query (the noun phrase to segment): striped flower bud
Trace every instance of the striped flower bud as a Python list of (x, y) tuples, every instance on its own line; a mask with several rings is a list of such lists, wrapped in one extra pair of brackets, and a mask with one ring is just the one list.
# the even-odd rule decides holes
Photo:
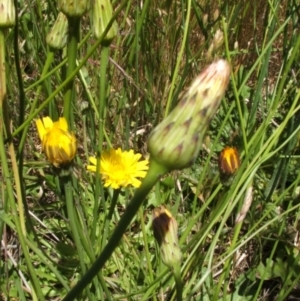
[(171, 270), (176, 265), (180, 264), (182, 256), (178, 241), (178, 227), (177, 223), (175, 219), (172, 215), (165, 207), (161, 206), (161, 207), (154, 209), (152, 215), (153, 220), (152, 225), (154, 236), (157, 241), (160, 248), (162, 260), (166, 266), (168, 266)]
[(226, 176), (230, 176), (234, 174), (239, 167), (240, 166), (240, 162), (238, 150), (234, 147), (225, 147), (221, 152), (219, 156), (219, 170), (220, 174)]
[(55, 22), (53, 26), (47, 36), (46, 40), (49, 46), (53, 49), (59, 50), (60, 49), (64, 48), (67, 42), (68, 38), (68, 21), (66, 15), (61, 12), (60, 11)]
[(0, 28), (2, 28), (13, 27), (15, 24), (15, 10), (14, 1), (12, 0), (0, 0)]
[(44, 118), (36, 120), (36, 124), (39, 135), (42, 142), (42, 148), (49, 162), (53, 164), (56, 167), (60, 167), (69, 163), (73, 159), (75, 155), (77, 150), (77, 146), (76, 139), (73, 133), (69, 132), (67, 122), (65, 118), (59, 118), (58, 122), (53, 122), (50, 117), (44, 117)]
[[(113, 9), (110, 0), (95, 0), (94, 5), (92, 12), (93, 16), (93, 28), (94, 34), (96, 38), (100, 38), (107, 26), (112, 17), (113, 13)], [(110, 42), (117, 34), (118, 30), (118, 26), (116, 21), (114, 21), (103, 41), (106, 42)]]
[(201, 146), (203, 138), (212, 118), (216, 112), (219, 106), (226, 89), (230, 75), (230, 68), (228, 63), (223, 60), (218, 60), (204, 69), (201, 74), (197, 77), (179, 103), (174, 109), (151, 133), (148, 142), (148, 149), (152, 159), (163, 166), (168, 170), (181, 169), (185, 168), (191, 165), (197, 156)]
[(58, 2), (58, 6), (59, 10), (63, 12), (66, 16), (71, 17), (81, 17), (89, 10), (90, 6), (90, 0), (59, 0)]

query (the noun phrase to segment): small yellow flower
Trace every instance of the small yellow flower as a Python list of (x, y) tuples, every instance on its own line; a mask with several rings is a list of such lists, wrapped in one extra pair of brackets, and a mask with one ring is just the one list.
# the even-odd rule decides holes
[(36, 124), (39, 135), (42, 142), (42, 148), (49, 162), (53, 164), (55, 167), (59, 167), (68, 163), (73, 159), (75, 155), (77, 150), (77, 146), (76, 139), (74, 134), (68, 131), (68, 126), (67, 122), (65, 118), (59, 118), (59, 120), (55, 122), (52, 121), (50, 117), (44, 117), (44, 118), (36, 120)]
[[(119, 147), (117, 150), (111, 149), (102, 153), (100, 161), (100, 165), (99, 170), (102, 176), (104, 182), (104, 186), (107, 187), (111, 186), (112, 188), (117, 189), (131, 185), (135, 187), (139, 187), (142, 182), (136, 178), (144, 178), (146, 174), (149, 167), (148, 164), (149, 164), (148, 160), (143, 160), (139, 161), (142, 156), (141, 154), (135, 154), (132, 150), (126, 151), (122, 151)], [(92, 165), (87, 165), (87, 170), (94, 172), (96, 172), (97, 168), (97, 159), (94, 157), (90, 157), (89, 160)]]
[(240, 164), (240, 160), (238, 150), (234, 147), (230, 147), (226, 146), (221, 152), (219, 156), (219, 170), (221, 175), (229, 176), (234, 174), (237, 169), (239, 168)]

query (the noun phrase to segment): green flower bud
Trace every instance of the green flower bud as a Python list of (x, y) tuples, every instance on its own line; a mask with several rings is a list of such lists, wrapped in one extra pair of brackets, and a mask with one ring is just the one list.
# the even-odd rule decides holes
[(47, 36), (46, 40), (48, 44), (51, 48), (59, 50), (60, 49), (64, 48), (67, 42), (68, 38), (68, 21), (66, 15), (61, 12), (60, 11), (55, 22), (53, 26)]
[(66, 16), (71, 17), (81, 17), (87, 12), (90, 7), (90, 0), (59, 0), (58, 2), (58, 6), (59, 10), (63, 12)]
[(204, 69), (201, 74), (197, 77), (179, 103), (174, 109), (151, 133), (148, 142), (148, 148), (151, 158), (169, 170), (182, 169), (190, 166), (194, 161), (200, 149), (204, 135), (211, 121), (219, 106), (226, 89), (230, 75), (230, 66), (225, 60), (218, 60)]
[(173, 270), (174, 266), (180, 264), (182, 256), (181, 251), (179, 247), (178, 238), (177, 231), (178, 233), (178, 227), (177, 223), (175, 219), (167, 209), (162, 206), (161, 207), (153, 210), (152, 217), (153, 219), (152, 224), (154, 235), (160, 247), (161, 254), (162, 260), (166, 266)]
[[(96, 38), (100, 38), (107, 26), (112, 17), (113, 13), (113, 9), (110, 0), (95, 0), (92, 15), (93, 13), (93, 28), (94, 34)], [(114, 21), (104, 39), (104, 42), (110, 42), (117, 34), (118, 30), (118, 26), (116, 21)]]
[(15, 10), (14, 1), (12, 0), (0, 0), (0, 28), (2, 28), (13, 27), (15, 24)]

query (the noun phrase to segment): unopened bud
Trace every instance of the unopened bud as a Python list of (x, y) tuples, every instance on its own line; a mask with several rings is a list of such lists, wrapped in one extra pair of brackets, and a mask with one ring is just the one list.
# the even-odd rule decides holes
[(218, 29), (215, 34), (213, 38), (213, 40), (209, 47), (207, 54), (207, 58), (211, 58), (213, 54), (214, 53), (223, 45), (224, 41), (224, 36), (222, 31)]
[(208, 21), (208, 14), (204, 14), (202, 20), (203, 24), (206, 25), (207, 25)]
[(224, 175), (229, 176), (234, 174), (239, 167), (240, 166), (240, 162), (238, 150), (234, 147), (225, 147), (221, 152), (219, 156), (219, 171), (221, 175)]
[(215, 21), (219, 18), (220, 14), (220, 13), (219, 9), (216, 9), (213, 14), (213, 20)]
[(178, 241), (178, 226), (176, 220), (168, 210), (162, 206), (161, 207), (154, 209), (152, 215), (153, 220), (152, 224), (154, 235), (160, 247), (161, 254), (162, 260), (166, 266), (168, 266), (171, 270), (176, 265), (180, 264), (182, 256)]
[(4, 28), (13, 27), (15, 24), (15, 10), (14, 1), (12, 0), (0, 0), (0, 28)]
[[(110, 0), (95, 0), (93, 10), (93, 26), (94, 34), (96, 38), (100, 38), (107, 26), (112, 17), (113, 13), (113, 9)], [(112, 40), (117, 34), (118, 30), (118, 26), (116, 21), (114, 21), (104, 39), (104, 42), (108, 42)]]
[(55, 22), (53, 26), (47, 36), (46, 40), (48, 44), (51, 48), (56, 49), (58, 50), (64, 48), (66, 44), (68, 39), (68, 22), (67, 18), (65, 14), (61, 12), (60, 11)]
[(58, 2), (58, 6), (59, 10), (63, 12), (66, 16), (71, 17), (81, 17), (87, 12), (90, 7), (90, 0), (59, 0)]
[(179, 103), (174, 109), (151, 133), (148, 142), (148, 149), (152, 159), (163, 166), (168, 170), (181, 169), (188, 167), (192, 164), (197, 156), (201, 146), (203, 138), (210, 123), (219, 106), (228, 84), (230, 73), (230, 66), (225, 60), (218, 60), (204, 69), (201, 74), (197, 77)]

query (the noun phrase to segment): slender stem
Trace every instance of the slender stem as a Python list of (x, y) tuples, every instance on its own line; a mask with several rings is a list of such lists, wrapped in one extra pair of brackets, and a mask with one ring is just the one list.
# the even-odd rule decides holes
[[(69, 39), (67, 47), (67, 54), (68, 58), (67, 71), (66, 78), (68, 78), (76, 68), (76, 62), (77, 50), (79, 39), (80, 22), (80, 18), (73, 18), (69, 17), (68, 19), (69, 25)], [(68, 122), (72, 130), (72, 125), (70, 121), (70, 119), (72, 111), (72, 100), (74, 84), (74, 78), (72, 78), (72, 80), (68, 82), (64, 95), (64, 116)]]
[[(25, 93), (24, 89), (23, 80), (20, 61), (19, 48), (20, 50), (19, 43), (19, 34), (18, 17), (18, 13), (16, 13), (15, 16), (15, 22), (16, 26), (14, 26), (14, 58), (16, 69), (18, 81), (19, 97), (19, 126), (24, 122), (25, 116)], [(18, 7), (18, 1), (14, 0), (15, 9), (16, 8)], [(21, 139), (22, 133), (21, 131), (18, 138)]]
[(100, 255), (96, 260), (92, 266), (82, 278), (72, 289), (65, 297), (62, 301), (70, 301), (77, 297), (82, 291), (92, 280), (102, 268), (120, 242), (124, 233), (132, 220), (136, 214), (139, 208), (142, 204), (145, 198), (155, 184), (158, 180), (160, 176), (166, 173), (167, 171), (164, 167), (160, 166), (156, 161), (150, 159), (150, 165), (149, 170), (141, 185), (137, 190), (133, 198), (128, 205), (124, 213), (114, 231), (107, 244)]
[(176, 287), (176, 293), (177, 301), (182, 301), (183, 285), (181, 277), (181, 272), (179, 263), (174, 266), (173, 274), (175, 279)]
[(103, 232), (101, 247), (101, 251), (103, 248), (103, 246), (105, 246), (108, 235), (110, 222), (112, 218), (115, 208), (118, 198), (120, 191), (120, 189), (115, 189), (117, 190), (114, 190), (112, 199), (108, 214), (106, 217), (103, 230), (102, 232)]
[[(99, 84), (100, 87), (99, 92), (99, 104), (98, 108), (99, 114), (99, 125), (98, 138), (97, 157), (99, 157), (102, 152), (102, 147), (105, 130), (104, 123), (105, 125), (105, 119), (106, 97), (106, 72), (108, 64), (109, 58), (109, 46), (102, 46), (101, 55), (100, 75)], [(101, 180), (99, 170), (97, 170), (96, 177), (95, 201), (94, 205), (93, 214), (94, 215), (92, 236), (91, 240), (94, 242), (95, 238), (98, 219), (96, 218), (98, 210), (99, 203), (97, 201), (99, 198), (101, 191)], [(106, 240), (106, 223), (105, 221), (104, 232), (102, 243), (104, 244)], [(104, 210), (106, 209), (105, 200), (104, 198), (101, 198), (103, 205)], [(99, 163), (96, 168), (99, 169)], [(100, 158), (96, 159), (100, 161)]]
[(191, 0), (187, 0), (187, 12), (185, 25), (184, 30), (183, 38), (177, 59), (175, 67), (172, 78), (172, 81), (169, 93), (166, 107), (165, 112), (165, 118), (168, 114), (172, 103), (173, 93), (174, 90), (176, 85), (176, 81), (178, 78), (179, 67), (182, 62), (183, 54), (183, 52), (186, 47), (186, 43), (188, 35), (189, 29), (190, 20), (191, 8)]
[(2, 29), (0, 29), (0, 94), (1, 118), (4, 122), (4, 126), (3, 129), (6, 137), (6, 130), (9, 129), (9, 125), (7, 117), (7, 115), (3, 113), (2, 109), (5, 109), (6, 103), (6, 93), (7, 95), (6, 86), (6, 80), (5, 51), (5, 39), (4, 34)]
[[(79, 257), (80, 266), (83, 273), (87, 272), (86, 271), (86, 267), (84, 261), (83, 247), (82, 246), (78, 232), (75, 214), (73, 198), (72, 180), (70, 175), (67, 175), (62, 178), (64, 183), (64, 187), (65, 193), (67, 211), (68, 215), (68, 219), (70, 224), (71, 231)], [(92, 300), (90, 295), (87, 291), (89, 299)]]
[(110, 50), (109, 46), (104, 45), (106, 46), (102, 46), (101, 55), (100, 77), (99, 106), (99, 129), (98, 146), (98, 150), (100, 154), (102, 150), (102, 149), (104, 130), (105, 119), (106, 99), (106, 85), (107, 81), (106, 79), (107, 69), (109, 58), (109, 50)]
[[(13, 137), (17, 135), (20, 131), (22, 131), (24, 127), (31, 123), (32, 119), (47, 106), (50, 101), (65, 87), (66, 87), (69, 82), (73, 80), (73, 79), (79, 71), (84, 65), (94, 52), (103, 40), (112, 25), (114, 21), (123, 9), (128, 2), (128, 0), (123, 0), (116, 10), (115, 11), (112, 18), (109, 22), (106, 28), (101, 36), (93, 46), (88, 50), (86, 55), (80, 62), (76, 68), (64, 82), (58, 86), (54, 92), (46, 99), (40, 107), (36, 109), (34, 113), (30, 114), (23, 123), (23, 124), (16, 129), (12, 134)], [(37, 81), (34, 85), (30, 86), (33, 87), (37, 85), (43, 81), (45, 79)], [(60, 65), (60, 66), (64, 64), (64, 62), (63, 61)], [(50, 76), (50, 72), (48, 75)]]
[[(28, 130), (29, 128), (29, 124), (19, 133), (23, 133), (22, 134), (19, 145), (17, 154), (18, 158), (20, 158), (24, 147), (27, 135)], [(53, 51), (49, 51), (47, 55), (46, 63), (45, 64), (42, 72), (41, 77), (42, 78), (46, 75), (49, 69), (54, 57), (54, 53)], [(36, 92), (35, 90), (35, 98), (30, 107), (30, 113), (31, 115), (34, 111), (38, 102), (40, 93), (42, 89), (42, 85), (39, 85), (37, 88)], [(23, 164), (19, 164), (19, 169), (20, 175), (22, 170)]]
[[(10, 207), (10, 213), (14, 221), (18, 235), (18, 239), (20, 243), (28, 270), (28, 274), (29, 274), (34, 288), (31, 292), (33, 299), (43, 301), (44, 297), (37, 277), (29, 254), (23, 233), (24, 233), (19, 218), (19, 213), (16, 206), (14, 195), (14, 189), (13, 184), (11, 180), (11, 175), (10, 170), (8, 166), (8, 162), (6, 155), (3, 134), (5, 130), (5, 126), (3, 122), (3, 102), (5, 98), (5, 94), (1, 93), (6, 89), (3, 85), (0, 92), (0, 157), (3, 176), (5, 183), (8, 200)], [(0, 80), (2, 85), (3, 82), (3, 70), (6, 71), (3, 67), (3, 62), (0, 61)], [(2, 32), (0, 29), (0, 46), (3, 51), (3, 49), (5, 44), (2, 44)], [(0, 53), (0, 60), (2, 56)]]

